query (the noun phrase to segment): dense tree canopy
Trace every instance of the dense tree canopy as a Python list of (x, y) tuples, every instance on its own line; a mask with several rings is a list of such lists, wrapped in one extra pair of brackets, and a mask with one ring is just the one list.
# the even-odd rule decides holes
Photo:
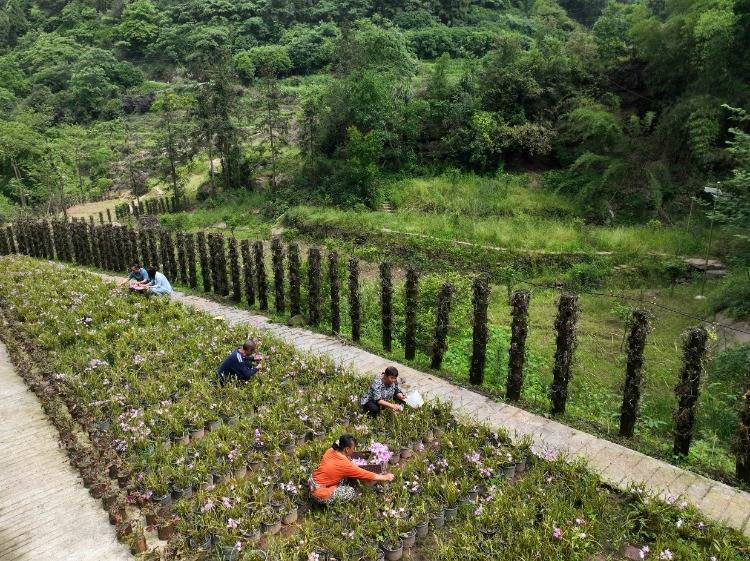
[[(102, 0), (2, 0), (0, 12), (0, 194), (12, 203), (50, 208), (50, 196), (94, 197), (110, 188), (132, 186), (133, 170), (160, 178), (177, 191), (183, 181), (181, 169), (198, 152), (218, 161), (211, 175), (212, 189), (248, 187), (253, 174), (272, 164), (273, 186), (291, 183), (327, 200), (343, 204), (374, 203), (382, 174), (414, 172), (451, 166), (489, 174), (503, 168), (546, 170), (546, 184), (579, 200), (594, 221), (657, 217), (669, 222), (707, 183), (726, 180), (734, 192), (744, 187), (742, 149), (749, 122), (739, 108), (749, 108), (750, 0), (680, 0), (623, 2), (612, 0), (308, 0), (129, 0), (118, 4)], [(297, 163), (277, 173), (288, 140), (275, 135), (288, 130), (299, 147)], [(133, 113), (149, 116), (144, 127), (127, 123)], [(279, 85), (280, 78), (296, 88), (292, 94)], [(273, 149), (261, 149), (271, 137)]]

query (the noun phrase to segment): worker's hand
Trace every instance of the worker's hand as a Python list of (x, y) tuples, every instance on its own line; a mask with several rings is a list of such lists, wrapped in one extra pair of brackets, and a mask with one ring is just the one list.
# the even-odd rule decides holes
[(394, 410), (397, 411), (403, 411), (404, 408), (403, 405), (397, 404), (394, 405)]
[(393, 473), (387, 473), (382, 476), (384, 481), (393, 481), (393, 480), (395, 476)]

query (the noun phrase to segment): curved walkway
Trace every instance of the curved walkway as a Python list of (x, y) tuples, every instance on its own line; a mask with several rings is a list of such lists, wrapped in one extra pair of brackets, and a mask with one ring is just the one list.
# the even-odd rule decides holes
[[(356, 373), (371, 376), (382, 371), (387, 365), (395, 365), (399, 370), (404, 388), (417, 389), (423, 396), (451, 402), (457, 416), (507, 430), (511, 437), (520, 438), (529, 434), (533, 440), (532, 449), (537, 455), (563, 453), (572, 458), (582, 458), (587, 461), (590, 469), (598, 474), (610, 486), (624, 490), (631, 485), (639, 485), (664, 498), (681, 496), (699, 508), (707, 517), (739, 530), (750, 536), (750, 494), (614, 443), (507, 404), (503, 404), (437, 377), (394, 362), (347, 343), (343, 339), (272, 322), (269, 318), (249, 310), (219, 303), (207, 298), (175, 291), (172, 296), (173, 300), (227, 320), (230, 325), (247, 324), (258, 330), (267, 332), (295, 346), (300, 350), (329, 356), (336, 363), (349, 367)], [(121, 278), (102, 275), (106, 279), (118, 282)]]
[(125, 561), (132, 558), (124, 546), (117, 542), (114, 531), (101, 504), (90, 496), (58, 444), (58, 432), (47, 420), (40, 403), (13, 368), (5, 346), (0, 342), (0, 561)]

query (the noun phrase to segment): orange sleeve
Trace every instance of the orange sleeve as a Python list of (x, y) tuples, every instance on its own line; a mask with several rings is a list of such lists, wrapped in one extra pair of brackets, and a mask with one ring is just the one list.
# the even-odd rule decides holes
[(347, 459), (342, 461), (340, 466), (341, 472), (344, 477), (352, 478), (362, 480), (372, 480), (376, 479), (376, 474), (367, 470), (361, 468), (353, 463)]

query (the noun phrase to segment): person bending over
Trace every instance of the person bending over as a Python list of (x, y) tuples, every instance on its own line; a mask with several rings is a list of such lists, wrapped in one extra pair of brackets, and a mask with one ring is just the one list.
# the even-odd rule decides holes
[(375, 378), (371, 384), (367, 392), (361, 398), (360, 402), (363, 410), (373, 416), (378, 415), (385, 408), (397, 411), (402, 411), (405, 398), (398, 385), (398, 371), (394, 366), (389, 366), (385, 371)]
[(336, 441), (324, 454), (320, 464), (311, 475), (309, 482), (311, 498), (318, 503), (327, 505), (351, 500), (355, 495), (355, 489), (342, 481), (346, 479), (351, 479), (367, 481), (392, 481), (394, 477), (393, 473), (377, 474), (363, 469), (351, 462), (351, 456), (356, 450), (356, 439), (350, 435), (342, 435)]
[(154, 267), (150, 266), (147, 271), (148, 275), (151, 280), (147, 283), (145, 289), (147, 294), (164, 295), (170, 295), (172, 291), (171, 285), (165, 276)]
[(147, 270), (141, 266), (138, 262), (133, 262), (130, 271), (126, 280), (122, 281), (119, 285), (121, 287), (128, 283), (133, 290), (139, 290), (136, 287), (147, 284), (150, 280)]
[(256, 363), (261, 361), (262, 357), (256, 353), (257, 344), (254, 341), (248, 340), (240, 347), (229, 354), (220, 365), (217, 371), (217, 376), (220, 384), (223, 386), (227, 380), (232, 378), (243, 381), (247, 381), (253, 378), (257, 373), (258, 369)]

